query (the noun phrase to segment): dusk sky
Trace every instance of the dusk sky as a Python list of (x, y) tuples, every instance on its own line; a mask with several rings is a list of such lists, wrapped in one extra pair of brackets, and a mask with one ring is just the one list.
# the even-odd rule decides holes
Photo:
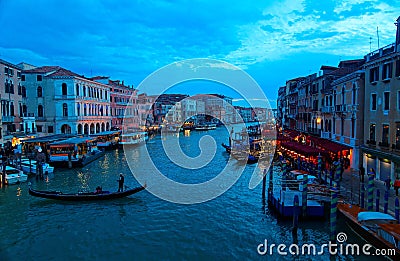
[[(341, 60), (361, 58), (368, 53), (378, 48), (377, 27), (379, 28), (379, 46), (383, 47), (394, 42), (396, 29), (394, 22), (400, 15), (400, 6), (397, 0), (338, 0), (274, 1), (270, 0), (238, 1), (227, 0), (209, 1), (184, 0), (170, 1), (22, 1), (0, 0), (0, 58), (13, 63), (26, 62), (37, 66), (48, 65), (58, 65), (86, 76), (106, 75), (114, 79), (124, 80), (126, 84), (137, 86), (148, 75), (159, 68), (182, 59), (207, 58), (223, 60), (243, 69), (260, 84), (274, 108), (278, 88), (284, 85), (286, 80), (318, 72), (321, 65), (337, 66)], [(194, 94), (192, 90), (187, 90), (187, 94)]]

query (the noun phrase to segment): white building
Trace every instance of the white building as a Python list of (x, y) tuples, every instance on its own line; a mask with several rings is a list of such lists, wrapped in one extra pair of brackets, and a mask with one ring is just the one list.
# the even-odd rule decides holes
[(74, 134), (92, 134), (111, 129), (110, 100), (110, 88), (108, 85), (91, 80), (61, 67), (57, 66), (45, 66), (23, 71), (23, 84), (26, 88), (28, 114), (36, 117), (36, 129), (38, 133), (51, 134), (69, 133)]

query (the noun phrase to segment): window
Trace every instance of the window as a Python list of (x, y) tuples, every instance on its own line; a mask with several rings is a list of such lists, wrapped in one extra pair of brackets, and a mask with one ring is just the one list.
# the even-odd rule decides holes
[(341, 97), (342, 101), (341, 104), (346, 104), (345, 101), (345, 86), (343, 86), (342, 89), (342, 94), (341, 92), (342, 95), (342, 99)]
[(352, 104), (355, 105), (356, 105), (356, 85), (357, 84), (353, 83), (352, 90)]
[(369, 78), (371, 79), (369, 79), (371, 83), (374, 82), (378, 81), (379, 79), (379, 67), (373, 67), (375, 68), (371, 68), (370, 71), (370, 76)]
[(42, 75), (37, 75), (37, 81), (42, 81)]
[(83, 112), (84, 116), (87, 116), (87, 106), (88, 105), (84, 104), (84, 111)]
[(10, 81), (9, 84), (9, 93), (14, 94), (14, 86), (12, 81)]
[(79, 90), (79, 86), (80, 85), (76, 84), (76, 96), (79, 96), (80, 95)]
[(62, 83), (62, 95), (67, 95), (67, 84), (66, 83)]
[(86, 86), (83, 86), (83, 95), (85, 98), (86, 94)]
[(10, 104), (10, 116), (14, 116), (14, 105), (12, 101)]
[(354, 138), (355, 136), (355, 120), (353, 117), (351, 120), (351, 138)]
[(397, 60), (396, 63), (396, 68), (395, 75), (396, 77), (400, 77), (400, 60)]
[(376, 111), (377, 109), (377, 95), (376, 93), (372, 93), (371, 96), (371, 110)]
[(370, 124), (370, 133), (369, 138), (371, 141), (375, 141), (375, 132), (376, 124)]
[(78, 102), (77, 107), (77, 116), (80, 116), (80, 105)]
[(391, 108), (389, 106), (390, 104), (390, 92), (384, 92), (384, 108), (382, 108), (386, 111), (387, 111)]
[(387, 63), (383, 65), (382, 76), (382, 80), (386, 80), (392, 78), (392, 63)]
[(382, 144), (387, 146), (389, 142), (389, 125), (387, 124), (383, 124), (382, 133)]
[(400, 110), (400, 91), (398, 91), (397, 96), (398, 100), (397, 101), (397, 105), (398, 105), (397, 109)]
[(42, 88), (40, 85), (37, 89), (37, 97), (43, 97)]
[(21, 75), (21, 81), (25, 81), (25, 75)]
[(26, 96), (26, 87), (24, 86), (22, 86), (22, 97), (25, 98)]
[(9, 84), (7, 79), (5, 82), (5, 93), (9, 93)]
[(344, 136), (344, 118), (341, 118), (341, 136)]
[(43, 117), (43, 106), (42, 105), (38, 105), (38, 117)]
[(36, 128), (37, 132), (43, 132), (43, 126), (41, 125), (36, 125)]
[(53, 126), (48, 126), (48, 133), (53, 133), (54, 131), (54, 130)]
[(66, 117), (68, 116), (68, 107), (66, 103), (64, 103), (63, 106), (63, 116)]
[(19, 82), (18, 87), (18, 95), (22, 95), (22, 88)]

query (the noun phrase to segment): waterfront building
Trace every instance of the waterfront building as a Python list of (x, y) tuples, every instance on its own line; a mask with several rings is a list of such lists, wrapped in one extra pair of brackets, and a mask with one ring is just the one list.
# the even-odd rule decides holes
[(286, 115), (286, 86), (283, 86), (278, 89), (277, 106), (277, 112), (276, 119), (279, 127), (281, 127), (285, 125), (286, 124), (284, 115)]
[(139, 129), (140, 121), (139, 123), (138, 99), (137, 90), (132, 87), (134, 86), (126, 86), (123, 81), (106, 79), (108, 80), (107, 86), (108, 84), (110, 87), (110, 104), (112, 120), (112, 127), (116, 129), (122, 130), (125, 132), (134, 131)]
[(111, 129), (110, 98), (110, 86), (90, 79), (59, 66), (43, 66), (22, 71), (22, 83), (26, 89), (26, 102), (28, 115), (34, 115), (36, 122), (36, 131), (44, 135), (51, 134), (93, 134)]
[(255, 121), (255, 114), (252, 108), (245, 107), (239, 106), (234, 106), (235, 109), (238, 114), (239, 117), (240, 115), (240, 118), (236, 117), (235, 123), (236, 122), (240, 122), (242, 121), (246, 123)]
[[(333, 98), (334, 102), (334, 108), (328, 106), (329, 110), (324, 110), (330, 112), (334, 109), (334, 115), (330, 114), (333, 118), (335, 128), (333, 129), (329, 128), (330, 120), (325, 119), (325, 126), (322, 130), (329, 134), (335, 142), (351, 148), (348, 155), (344, 155), (350, 160), (350, 167), (358, 170), (361, 159), (361, 150), (360, 148), (363, 143), (364, 131), (364, 90), (365, 86), (364, 79), (364, 71), (359, 66), (364, 62), (363, 58), (362, 60), (354, 60), (353, 64), (357, 70), (338, 79), (332, 82), (332, 91), (336, 94)], [(330, 96), (325, 96), (325, 104), (330, 102)]]
[(138, 115), (139, 121), (139, 127), (150, 126), (154, 124), (153, 105), (157, 97), (156, 95), (149, 96), (145, 93), (143, 93), (138, 95), (138, 111), (139, 117)]
[[(286, 90), (285, 97), (287, 98), (284, 98), (285, 104), (283, 111), (285, 111), (285, 113), (282, 120), (284, 123), (283, 127), (286, 128), (292, 129), (296, 129), (297, 123), (299, 119), (298, 114), (298, 86), (300, 83), (304, 78), (305, 77), (301, 77), (297, 78), (286, 81)], [(306, 102), (305, 99), (304, 102)]]
[(362, 148), (363, 158), (363, 164), (366, 170), (374, 169), (376, 173), (376, 178), (384, 181), (389, 178), (393, 180), (400, 175), (399, 166), (400, 168), (400, 16), (396, 22), (397, 28), (395, 43), (389, 45), (381, 48), (370, 53), (365, 56), (365, 95), (364, 118), (364, 140), (365, 144)]
[(222, 120), (225, 124), (229, 124), (233, 123), (234, 115), (234, 108), (232, 104), (232, 98), (224, 95), (216, 94), (207, 94), (200, 97), (205, 104), (205, 109), (206, 121), (210, 121), (219, 125)]
[[(26, 105), (25, 101), (26, 95), (25, 88), (21, 82), (21, 70), (18, 66), (6, 61), (0, 59), (0, 78), (1, 86), (0, 90), (1, 106), (1, 129), (0, 133), (4, 142), (10, 141), (15, 133), (24, 131), (24, 124), (21, 117), (26, 113)], [(35, 127), (31, 125), (25, 126), (33, 132)]]
[[(174, 107), (176, 103), (190, 96), (186, 95), (180, 94), (162, 94), (158, 96), (153, 104), (154, 122), (159, 125), (163, 124), (167, 119), (166, 118), (167, 113)], [(172, 113), (168, 116), (171, 117), (167, 120), (171, 123), (173, 118), (177, 118), (178, 116), (174, 115), (176, 116), (171, 115), (174, 113)], [(177, 112), (175, 110), (175, 113), (179, 113)]]

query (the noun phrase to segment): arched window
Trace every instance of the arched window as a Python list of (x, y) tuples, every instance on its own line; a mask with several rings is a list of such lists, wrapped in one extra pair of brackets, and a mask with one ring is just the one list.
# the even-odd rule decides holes
[(24, 86), (22, 86), (22, 97), (25, 98), (26, 96), (26, 87)]
[(43, 97), (42, 88), (40, 85), (37, 89), (37, 97)]
[(62, 83), (62, 95), (67, 95), (67, 84), (66, 83)]
[(76, 96), (79, 96), (80, 94), (79, 90), (80, 92), (79, 87), (79, 86), (80, 85), (76, 84)]
[(80, 116), (80, 105), (81, 104), (77, 103), (77, 116)]
[(88, 105), (84, 104), (84, 116), (87, 116), (87, 106)]
[(43, 117), (43, 106), (42, 105), (38, 105), (38, 117)]
[(63, 106), (63, 115), (64, 117), (68, 116), (68, 107), (66, 103), (64, 103)]
[(86, 86), (83, 86), (83, 95), (85, 98), (86, 94)]

